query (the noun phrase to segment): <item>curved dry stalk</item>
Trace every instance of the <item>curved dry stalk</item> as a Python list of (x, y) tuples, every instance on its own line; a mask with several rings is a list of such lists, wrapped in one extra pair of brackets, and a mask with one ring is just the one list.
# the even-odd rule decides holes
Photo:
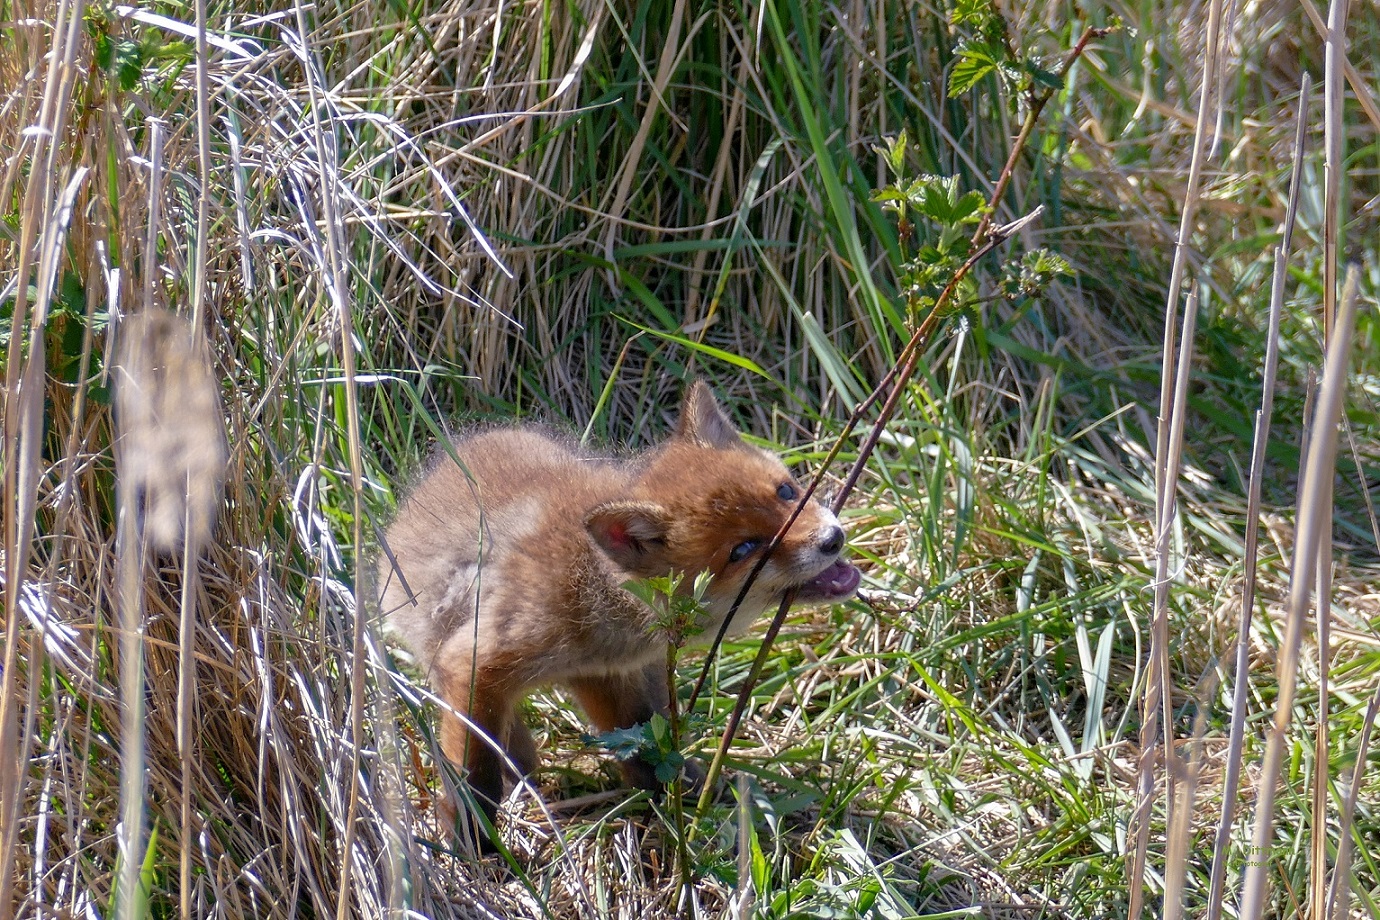
[[(1156, 550), (1155, 595), (1142, 710), (1136, 810), (1131, 820), (1136, 832), (1131, 847), (1129, 917), (1139, 917), (1143, 900), (1152, 807), (1155, 796), (1154, 766), (1163, 750), (1167, 769), (1166, 809), (1172, 813), (1174, 797), (1172, 760), (1176, 755), (1168, 737), (1171, 730), (1168, 609), (1169, 591), (1169, 531), (1173, 523), (1178, 464), (1171, 459), (1182, 449), (1173, 447), (1172, 428), (1182, 424), (1171, 408), (1177, 403), (1175, 382), (1179, 375), (1175, 363), (1178, 307), (1199, 197), (1212, 108), (1212, 89), (1217, 85), (1221, 38), (1222, 0), (1210, 3), (1191, 160), (1168, 286), (1161, 371), (1160, 415), (1156, 437), (1155, 504)], [(1186, 309), (1183, 321), (1187, 336), (1190, 310)]]
[(1266, 449), (1269, 440), (1279, 355), (1280, 333), (1288, 265), (1299, 200), (1311, 79), (1306, 74), (1300, 87), (1291, 172), (1285, 218), (1273, 268), (1261, 405), (1256, 415), (1247, 500), (1242, 583), (1242, 609), (1239, 617), (1230, 730), (1222, 797), (1222, 813), (1215, 836), (1207, 910), (1207, 920), (1219, 920), (1222, 914), (1227, 860), (1241, 772), (1248, 701), (1250, 636), (1255, 600), (1261, 496), (1265, 475)]
[[(707, 652), (705, 662), (686, 708), (693, 707), (707, 679), (732, 617), (756, 577), (806, 504), (811, 501), (830, 467), (864, 415), (876, 404), (884, 391), (888, 394), (832, 505), (836, 513), (845, 505), (894, 413), (920, 358), (949, 308), (949, 303), (961, 282), (986, 255), (1038, 217), (1042, 207), (1009, 224), (993, 228), (990, 217), (1000, 208), (1015, 167), (1029, 142), (1044, 107), (1055, 94), (1052, 87), (1033, 99), (984, 213), (971, 239), (971, 254), (950, 279), (885, 376), (853, 412), (804, 491), (795, 510), (761, 554)], [(794, 592), (787, 593), (770, 623), (738, 695), (707, 773), (695, 813), (704, 814), (753, 690), (794, 599)], [(1087, 28), (1062, 63), (1060, 77), (1066, 76), (1092, 40), (1108, 30)]]
[[(1337, 430), (1346, 393), (1346, 372), (1349, 362), (1356, 311), (1358, 275), (1354, 266), (1348, 274), (1331, 342), (1327, 348), (1322, 381), (1318, 394), (1304, 472), (1300, 485), (1297, 533), (1292, 560), (1287, 624), (1277, 663), (1279, 688), (1257, 790), (1252, 845), (1243, 882), (1240, 917), (1244, 920), (1259, 920), (1264, 914), (1274, 821), (1274, 806), (1288, 730), (1292, 718), (1304, 622), (1312, 605), (1311, 594), (1324, 543), (1323, 534), (1332, 525), (1331, 482), (1335, 472)], [(1329, 615), (1330, 597), (1317, 598), (1320, 618)], [(1325, 763), (1315, 769), (1326, 771)]]
[[(961, 282), (982, 258), (1037, 217), (1041, 209), (1037, 208), (1033, 213), (1010, 224), (986, 230), (984, 242), (971, 254), (937, 298), (934, 306), (907, 343), (896, 366), (855, 409), (844, 429), (804, 490), (794, 511), (763, 551), (706, 653), (706, 660), (686, 708), (693, 706), (706, 682), (716, 654), (727, 632), (727, 627), (757, 576), (803, 509), (812, 500), (829, 468), (861, 419), (886, 391), (887, 397), (832, 505), (835, 513), (842, 509), (878, 443), (901, 398), (922, 354), (939, 325), (952, 298)], [(794, 591), (788, 591), (768, 627), (721, 736), (719, 747), (708, 769), (696, 813), (702, 816), (712, 799), (712, 792), (755, 686), (795, 596)]]

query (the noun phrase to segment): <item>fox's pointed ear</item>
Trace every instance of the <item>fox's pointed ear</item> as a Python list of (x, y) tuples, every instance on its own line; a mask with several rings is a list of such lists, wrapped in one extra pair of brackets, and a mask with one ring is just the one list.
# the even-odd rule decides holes
[(696, 380), (687, 388), (676, 430), (676, 436), (713, 449), (726, 449), (744, 446), (738, 431), (720, 407), (708, 386), (702, 380)]
[(663, 507), (649, 502), (615, 501), (598, 505), (585, 516), (584, 525), (596, 545), (622, 569), (637, 577), (656, 577), (670, 574), (672, 567), (667, 552), (667, 541), (672, 517)]

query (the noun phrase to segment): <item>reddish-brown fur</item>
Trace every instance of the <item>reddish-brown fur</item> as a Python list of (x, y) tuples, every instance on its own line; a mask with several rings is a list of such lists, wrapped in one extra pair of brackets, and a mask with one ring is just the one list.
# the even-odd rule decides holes
[[(558, 683), (568, 686), (600, 732), (632, 726), (666, 709), (665, 637), (657, 634), (649, 609), (621, 587), (627, 580), (681, 573), (686, 587), (700, 571), (712, 573), (705, 597), (708, 636), (720, 626), (761, 551), (797, 505), (799, 488), (776, 457), (744, 443), (702, 382), (688, 388), (677, 430), (664, 444), (637, 458), (615, 461), (539, 429), (524, 427), (490, 430), (460, 438), (437, 459), (401, 508), (386, 537), (397, 570), (385, 555), (380, 567), (383, 609), (445, 702), (440, 743), (447, 758), (464, 769), (491, 816), (504, 787), (504, 761), (488, 742), (472, 737), (466, 719), (498, 744), (523, 774), (536, 769), (537, 753), (530, 734), (513, 713), (522, 696), (535, 685)], [(857, 570), (839, 559), (844, 533), (828, 509), (808, 503), (758, 577), (731, 625), (740, 629), (792, 587), (803, 601), (841, 600), (854, 592)], [(633, 761), (623, 769), (630, 784), (652, 786), (656, 781), (648, 765)], [(729, 560), (748, 541), (759, 541), (741, 560)]]

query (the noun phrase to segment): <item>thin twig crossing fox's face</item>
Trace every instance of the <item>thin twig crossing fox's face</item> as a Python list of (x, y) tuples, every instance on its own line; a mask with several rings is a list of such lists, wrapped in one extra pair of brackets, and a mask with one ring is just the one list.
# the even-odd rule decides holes
[[(596, 544), (626, 573), (643, 578), (680, 574), (684, 584), (703, 571), (712, 576), (704, 597), (714, 627), (722, 622), (773, 539), (798, 508), (803, 490), (776, 457), (743, 441), (702, 383), (690, 387), (676, 434), (646, 459), (628, 499), (601, 504), (589, 512), (584, 522)], [(840, 558), (846, 535), (834, 514), (814, 500), (807, 502), (755, 578), (734, 617), (733, 628), (741, 628), (794, 588), (798, 602), (837, 602), (852, 596), (859, 582), (858, 570)]]

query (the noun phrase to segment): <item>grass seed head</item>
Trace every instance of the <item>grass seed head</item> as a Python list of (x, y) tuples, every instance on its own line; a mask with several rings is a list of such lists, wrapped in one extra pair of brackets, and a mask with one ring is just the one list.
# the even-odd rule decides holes
[(197, 548), (207, 544), (216, 521), (226, 460), (226, 449), (216, 382), (194, 331), (183, 318), (161, 309), (150, 309), (126, 319), (121, 328), (116, 391), (117, 446), (118, 468), (126, 496), (135, 502), (150, 544), (163, 551), (177, 551), (185, 537)]

